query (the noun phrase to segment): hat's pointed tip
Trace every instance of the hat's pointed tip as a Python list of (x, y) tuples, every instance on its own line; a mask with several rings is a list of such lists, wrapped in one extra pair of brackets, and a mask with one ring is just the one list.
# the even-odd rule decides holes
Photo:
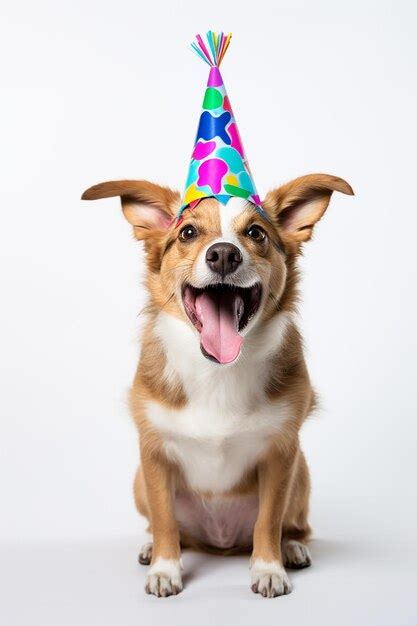
[(216, 66), (212, 66), (210, 70), (210, 71), (207, 84), (208, 87), (219, 87), (223, 85), (223, 81), (219, 68)]

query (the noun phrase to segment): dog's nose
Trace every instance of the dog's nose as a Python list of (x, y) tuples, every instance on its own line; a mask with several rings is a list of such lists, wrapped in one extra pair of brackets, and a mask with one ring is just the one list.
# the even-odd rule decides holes
[(230, 243), (221, 242), (212, 245), (206, 252), (206, 261), (209, 267), (215, 272), (219, 274), (223, 277), (228, 274), (234, 272), (242, 261), (242, 256), (240, 250), (234, 245)]

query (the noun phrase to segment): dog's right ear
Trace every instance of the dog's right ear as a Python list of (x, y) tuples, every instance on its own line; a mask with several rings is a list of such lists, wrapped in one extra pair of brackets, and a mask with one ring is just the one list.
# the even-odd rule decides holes
[(121, 197), (123, 212), (126, 218), (133, 227), (135, 236), (139, 240), (147, 239), (156, 233), (163, 233), (168, 229), (180, 207), (180, 193), (147, 181), (122, 180), (102, 183), (89, 188), (82, 195), (83, 200), (92, 200), (117, 196)]

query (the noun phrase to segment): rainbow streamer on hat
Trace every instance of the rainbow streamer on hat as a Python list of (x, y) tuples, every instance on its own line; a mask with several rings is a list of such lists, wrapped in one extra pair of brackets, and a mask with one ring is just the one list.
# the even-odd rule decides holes
[(182, 221), (181, 215), (186, 208), (193, 209), (203, 198), (214, 197), (224, 205), (232, 197), (240, 197), (252, 202), (262, 216), (266, 218), (248, 164), (235, 119), (219, 68), (230, 43), (232, 35), (208, 31), (206, 45), (200, 35), (196, 35), (196, 41), (191, 44), (193, 51), (211, 67), (204, 98), (196, 137), (178, 220)]

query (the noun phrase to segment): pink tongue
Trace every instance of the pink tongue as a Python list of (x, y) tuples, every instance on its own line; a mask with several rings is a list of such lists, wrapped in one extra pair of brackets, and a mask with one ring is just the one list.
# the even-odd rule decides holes
[(215, 358), (222, 364), (233, 362), (239, 355), (243, 339), (238, 333), (239, 310), (243, 310), (243, 300), (236, 292), (224, 293), (204, 292), (197, 296), (195, 304), (197, 314), (202, 325), (201, 336), (201, 342), (204, 349), (207, 353)]

